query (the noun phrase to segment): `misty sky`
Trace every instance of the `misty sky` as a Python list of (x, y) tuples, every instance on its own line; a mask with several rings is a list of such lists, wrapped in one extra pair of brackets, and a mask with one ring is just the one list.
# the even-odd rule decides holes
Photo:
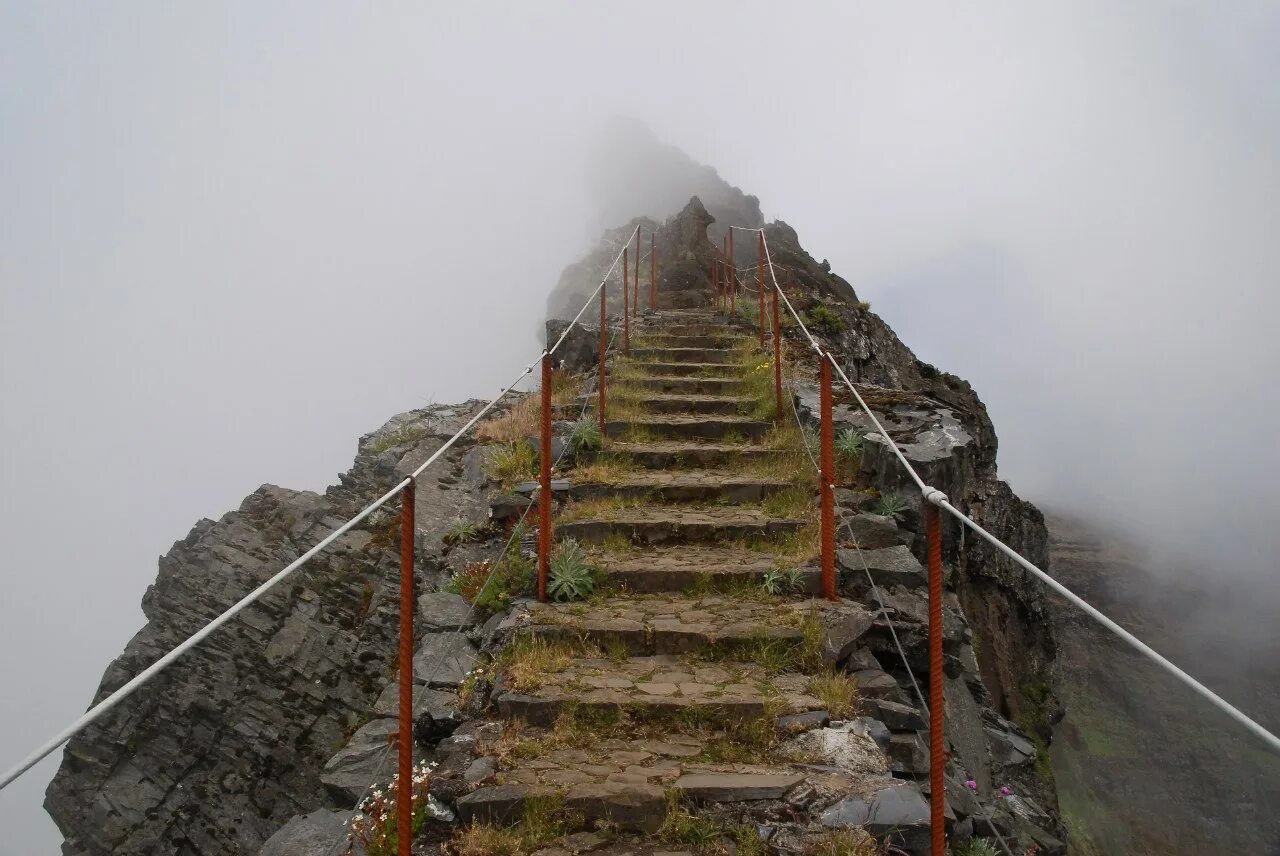
[[(923, 358), (971, 380), (990, 408), (1001, 439), (1001, 471), (1025, 497), (1110, 517), (1164, 538), (1180, 568), (1242, 588), (1275, 575), (1280, 416), (1277, 270), (1280, 265), (1280, 8), (1266, 3), (868, 4), (836, 3), (463, 4), (251, 3), (0, 3), (0, 437), (4, 598), (0, 602), (0, 768), (7, 766), (85, 708), (105, 666), (142, 623), (138, 602), (161, 554), (201, 516), (218, 517), (263, 482), (321, 490), (349, 465), (358, 435), (421, 403), (491, 396), (537, 353), (536, 322), (561, 268), (588, 247), (619, 202), (588, 182), (600, 126), (617, 116), (635, 117), (760, 200), (767, 218), (789, 221), (814, 256), (828, 259)], [(2, 856), (55, 853), (57, 834), (38, 806), (53, 759), (0, 795)]]

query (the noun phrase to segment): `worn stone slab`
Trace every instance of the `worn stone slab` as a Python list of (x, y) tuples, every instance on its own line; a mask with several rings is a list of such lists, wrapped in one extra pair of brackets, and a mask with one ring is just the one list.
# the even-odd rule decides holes
[(619, 828), (652, 834), (661, 827), (666, 813), (666, 801), (663, 789), (659, 786), (642, 783), (605, 782), (577, 785), (571, 788), (565, 798), (565, 805), (568, 809), (581, 812), (589, 823), (602, 820), (616, 824)]
[(387, 767), (381, 763), (388, 752), (388, 736), (398, 733), (398, 722), (394, 719), (376, 719), (364, 725), (354, 733), (346, 745), (327, 761), (320, 775), (320, 781), (346, 804), (354, 803), (378, 777), (380, 767), (384, 778), (389, 780), (393, 770), (394, 758)]
[(784, 479), (747, 475), (711, 469), (652, 470), (629, 475), (615, 482), (589, 482), (571, 483), (565, 493), (570, 497), (579, 500), (607, 497), (644, 498), (665, 502), (697, 502), (718, 501), (732, 503), (752, 503), (794, 487), (793, 482)]
[[(591, 561), (627, 590), (634, 593), (682, 592), (704, 578), (729, 580), (758, 579), (780, 565), (778, 558), (771, 553), (728, 546), (710, 545), (681, 545), (677, 546), (655, 546), (633, 553), (603, 552), (588, 550)], [(817, 568), (806, 568), (806, 593), (817, 594)]]
[(926, 580), (924, 568), (907, 547), (901, 545), (875, 550), (837, 549), (837, 562), (845, 569), (856, 573), (855, 582), (864, 579), (864, 567), (878, 586), (888, 586), (899, 585), (909, 587), (917, 587), (925, 585)]
[(506, 784), (482, 787), (457, 800), (456, 807), (459, 819), (463, 824), (484, 823), (507, 826), (517, 823), (523, 816), (525, 801), (531, 797), (549, 797), (555, 794), (555, 789), (548, 786), (520, 784)]
[(727, 506), (696, 509), (673, 506), (641, 506), (620, 509), (607, 518), (591, 518), (561, 522), (557, 526), (557, 537), (571, 537), (585, 544), (599, 544), (612, 535), (622, 535), (635, 544), (707, 543), (741, 538), (778, 536), (794, 532), (805, 525), (805, 520), (772, 518), (759, 509)]
[(464, 628), (474, 623), (470, 604), (460, 595), (449, 592), (430, 592), (418, 597), (418, 612), (428, 631), (448, 630), (453, 631), (460, 627)]
[(780, 799), (792, 788), (804, 780), (804, 776), (796, 773), (696, 773), (682, 776), (673, 784), (692, 799), (710, 802), (730, 802), (769, 799)]
[(476, 665), (478, 656), (475, 646), (462, 635), (450, 632), (427, 635), (414, 657), (414, 680), (436, 688), (457, 688)]
[(898, 546), (910, 546), (914, 537), (910, 532), (900, 529), (892, 518), (868, 512), (861, 512), (842, 519), (838, 526), (838, 538), (855, 541), (862, 550), (875, 550)]
[[(723, 440), (727, 437), (738, 435), (748, 440), (759, 441), (765, 438), (773, 428), (773, 422), (754, 419), (747, 416), (731, 416), (649, 415), (630, 420), (606, 421), (605, 436), (609, 438), (625, 437), (633, 428), (641, 430), (655, 438), (685, 440)], [(712, 382), (699, 380), (702, 384)]]
[(647, 468), (663, 470), (679, 466), (694, 467), (713, 467), (729, 465), (749, 459), (765, 459), (777, 455), (778, 449), (764, 446), (728, 443), (670, 440), (655, 440), (641, 443), (633, 442), (611, 441), (608, 446), (609, 453), (624, 456)]
[[(431, 713), (434, 718), (446, 717), (456, 708), (458, 697), (455, 691), (434, 689), (421, 685), (415, 685), (413, 696), (413, 715), (415, 719), (425, 711)], [(399, 681), (393, 681), (386, 686), (374, 704), (372, 715), (376, 717), (397, 717), (399, 709)]]
[(659, 361), (655, 360), (632, 360), (630, 366), (647, 375), (668, 377), (677, 376), (694, 376), (716, 378), (740, 376), (740, 367), (734, 364), (716, 363)]
[[(343, 842), (343, 853), (347, 852), (346, 843), (349, 830), (346, 824), (353, 814), (349, 811), (333, 811), (326, 809), (319, 809), (308, 814), (293, 817), (264, 843), (258, 856), (327, 856), (334, 848), (335, 842)], [(354, 856), (365, 856), (365, 850), (357, 840), (354, 844)]]

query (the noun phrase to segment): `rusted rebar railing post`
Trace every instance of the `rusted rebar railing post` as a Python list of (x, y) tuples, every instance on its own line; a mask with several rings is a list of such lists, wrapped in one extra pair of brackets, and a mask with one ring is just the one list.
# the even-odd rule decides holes
[(926, 528), (928, 563), (929, 667), (929, 701), (930, 774), (931, 856), (945, 856), (945, 735), (944, 688), (943, 684), (942, 579), (942, 543), (940, 511), (937, 505), (924, 498), (923, 506)]
[(551, 548), (551, 458), (552, 388), (553, 382), (552, 357), (549, 353), (543, 355), (542, 368), (540, 446), (539, 511), (537, 599), (546, 602)]
[(731, 317), (736, 313), (736, 289), (737, 279), (733, 245), (733, 229), (729, 228), (727, 239), (727, 274)]
[(834, 445), (832, 407), (832, 370), (830, 361), (826, 354), (822, 354), (820, 366), (820, 463), (821, 563), (822, 595), (832, 601), (837, 600), (835, 570), (834, 460)]
[(651, 234), (650, 259), (649, 298), (649, 308), (656, 311), (656, 299), (657, 295), (656, 286), (656, 234)]
[(781, 346), (780, 324), (778, 294), (776, 289), (772, 289), (772, 331), (774, 358), (774, 371), (776, 410), (776, 420), (781, 421), (784, 415), (782, 391)]
[(765, 341), (766, 319), (765, 294), (764, 283), (765, 279), (764, 272), (765, 254), (763, 231), (759, 233), (758, 248), (757, 281), (757, 286), (759, 302), (759, 342), (763, 348)]
[(608, 340), (607, 315), (607, 286), (600, 288), (600, 325), (599, 358), (597, 392), (597, 411), (598, 421), (601, 437), (605, 435), (606, 407), (606, 355)]
[(398, 856), (409, 856), (412, 836), (413, 758), (413, 687), (414, 619), (415, 610), (414, 593), (415, 482), (411, 479), (401, 493), (400, 613), (399, 644), (398, 779), (396, 799), (397, 813)]
[(623, 338), (622, 349), (624, 354), (629, 354), (629, 320), (630, 316), (629, 307), (629, 278), (628, 255), (629, 247), (625, 247), (623, 251), (622, 262), (623, 284), (622, 292), (623, 298)]
[(636, 238), (635, 263), (633, 281), (632, 310), (635, 317), (638, 317), (639, 311), (639, 274), (641, 238), (641, 233), (637, 227)]

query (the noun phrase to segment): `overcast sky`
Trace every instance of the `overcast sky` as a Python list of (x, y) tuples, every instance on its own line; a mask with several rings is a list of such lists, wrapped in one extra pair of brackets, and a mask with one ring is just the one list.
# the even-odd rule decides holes
[[(349, 465), (358, 436), (413, 405), (491, 395), (535, 355), (537, 320), (561, 268), (588, 246), (615, 205), (587, 181), (597, 129), (614, 115), (634, 117), (761, 200), (766, 217), (791, 222), (812, 254), (830, 261), (923, 358), (971, 380), (991, 409), (1001, 440), (1002, 472), (1028, 499), (1090, 510), (1162, 537), (1181, 567), (1236, 587), (1275, 576), (1279, 416), (1276, 270), (1280, 261), (1280, 9), (1269, 3), (856, 4), (852, 3), (339, 4), (335, 3), (0, 3), (0, 440), (4, 598), (0, 599), (0, 768), (9, 764), (85, 708), (104, 667), (142, 623), (138, 604), (159, 556), (201, 516), (218, 517), (263, 482), (321, 490)], [(54, 765), (49, 761), (0, 795), (0, 855), (55, 853), (57, 836), (38, 804)]]

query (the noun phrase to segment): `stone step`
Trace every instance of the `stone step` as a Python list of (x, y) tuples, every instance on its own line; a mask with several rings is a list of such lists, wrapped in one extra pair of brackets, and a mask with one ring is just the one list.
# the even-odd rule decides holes
[(679, 362), (735, 363), (735, 353), (729, 349), (698, 347), (632, 347), (629, 356), (638, 360), (647, 360)]
[(649, 497), (656, 502), (697, 502), (720, 501), (736, 504), (759, 502), (768, 496), (791, 488), (794, 484), (784, 479), (746, 475), (714, 470), (683, 469), (679, 470), (660, 470), (632, 474), (615, 482), (570, 483), (565, 492), (572, 499), (594, 499), (612, 496), (634, 499)]
[(574, 538), (585, 544), (599, 544), (612, 535), (621, 535), (634, 544), (703, 543), (751, 537), (772, 537), (791, 533), (805, 525), (805, 520), (771, 518), (760, 509), (739, 507), (716, 507), (697, 509), (679, 506), (643, 506), (620, 509), (606, 517), (595, 517), (556, 523), (556, 535), (561, 538)]
[(628, 385), (651, 391), (679, 395), (731, 395), (740, 392), (744, 382), (742, 377), (667, 376), (637, 377), (627, 381)]
[(701, 714), (739, 721), (758, 717), (771, 710), (782, 715), (823, 709), (823, 703), (808, 692), (809, 676), (797, 672), (775, 673), (753, 663), (727, 662), (691, 662), (676, 655), (634, 656), (621, 661), (602, 658), (584, 658), (573, 660), (560, 671), (539, 674), (533, 681), (512, 687), (507, 673), (500, 674), (491, 700), (502, 717), (541, 726), (552, 725), (563, 710), (571, 709), (578, 715), (605, 715), (623, 710), (640, 720), (678, 719), (694, 708)]
[(671, 348), (728, 350), (740, 343), (750, 341), (749, 337), (736, 333), (702, 334), (680, 334), (663, 331), (646, 331), (638, 342), (632, 344), (646, 348)]
[(646, 374), (657, 377), (690, 376), (696, 376), (712, 378), (739, 378), (741, 374), (740, 367), (735, 364), (715, 363), (690, 363), (643, 361), (629, 364)]
[[(738, 415), (751, 410), (756, 403), (755, 399), (748, 397), (723, 395), (667, 394), (658, 393), (645, 397), (642, 405), (646, 411), (657, 414), (724, 415)], [(589, 396), (579, 396), (579, 402), (588, 402), (594, 411), (597, 396), (593, 394)]]
[(760, 595), (747, 598), (725, 594), (691, 595), (665, 594), (615, 596), (604, 602), (530, 603), (508, 619), (520, 634), (559, 639), (588, 641), (610, 651), (624, 649), (629, 655), (698, 654), (717, 648), (721, 656), (734, 653), (740, 659), (747, 650), (742, 646), (777, 645), (778, 653), (792, 656), (796, 665), (815, 670), (821, 663), (832, 667), (851, 652), (856, 642), (873, 626), (873, 613), (853, 602), (812, 599), (788, 600)]
[(717, 440), (734, 439), (760, 441), (773, 429), (773, 423), (742, 416), (653, 415), (626, 420), (606, 421), (605, 434), (607, 438), (626, 437), (631, 430), (635, 429), (655, 439), (701, 440)]
[[(729, 546), (681, 545), (674, 547), (657, 546), (636, 552), (600, 551), (587, 550), (591, 563), (606, 573), (610, 579), (632, 593), (685, 592), (695, 585), (705, 583), (713, 587), (734, 587), (759, 582), (769, 572), (785, 564), (772, 553)], [(804, 591), (811, 594), (818, 591), (818, 570), (806, 565)]]
[(669, 440), (665, 441), (637, 442), (610, 441), (605, 448), (607, 452), (629, 458), (641, 466), (652, 469), (700, 468), (732, 465), (751, 460), (765, 460), (777, 454), (780, 450), (772, 447), (744, 445), (735, 443), (722, 443)]

